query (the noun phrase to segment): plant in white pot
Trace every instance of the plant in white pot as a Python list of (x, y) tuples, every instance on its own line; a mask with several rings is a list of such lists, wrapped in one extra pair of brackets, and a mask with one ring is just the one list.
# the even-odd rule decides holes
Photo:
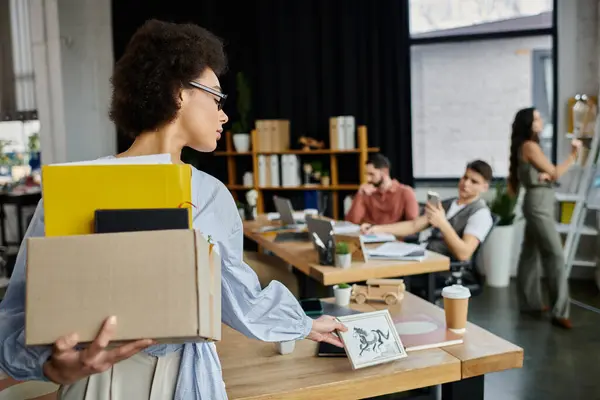
[(237, 96), (237, 104), (238, 120), (232, 124), (233, 138), (233, 143), (234, 147), (237, 152), (247, 152), (250, 148), (250, 134), (249, 117), (251, 106), (251, 91), (248, 83), (243, 73), (239, 71), (236, 76)]
[(351, 265), (351, 256), (348, 245), (345, 241), (336, 243), (335, 253), (336, 267), (347, 268)]
[(336, 305), (345, 306), (349, 305), (351, 296), (352, 288), (351, 286), (345, 283), (341, 283), (333, 287)]
[(496, 188), (496, 195), (490, 206), (491, 212), (500, 218), (497, 225), (492, 229), (481, 250), (481, 261), (483, 265), (486, 277), (486, 281), (489, 286), (496, 287), (507, 287), (510, 281), (511, 265), (514, 261), (513, 254), (517, 250), (515, 223), (515, 206), (518, 198), (509, 194), (505, 183), (499, 183)]
[(245, 206), (242, 202), (238, 201), (236, 201), (236, 205), (238, 209), (239, 214), (242, 220), (245, 220)]

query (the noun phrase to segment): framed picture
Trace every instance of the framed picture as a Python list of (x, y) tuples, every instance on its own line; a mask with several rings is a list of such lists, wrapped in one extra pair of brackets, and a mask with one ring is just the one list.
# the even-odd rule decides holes
[(348, 328), (348, 332), (337, 332), (344, 345), (347, 355), (350, 360), (353, 369), (357, 369), (384, 363), (399, 359), (407, 356), (403, 345), (388, 310), (384, 310), (339, 317), (337, 319)]

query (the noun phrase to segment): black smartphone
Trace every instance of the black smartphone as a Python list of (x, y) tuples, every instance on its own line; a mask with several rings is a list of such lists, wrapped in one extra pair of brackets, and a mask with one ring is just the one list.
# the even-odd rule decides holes
[(300, 300), (300, 303), (305, 313), (309, 316), (322, 315), (323, 313), (323, 307), (320, 300), (315, 298), (316, 299), (306, 299)]

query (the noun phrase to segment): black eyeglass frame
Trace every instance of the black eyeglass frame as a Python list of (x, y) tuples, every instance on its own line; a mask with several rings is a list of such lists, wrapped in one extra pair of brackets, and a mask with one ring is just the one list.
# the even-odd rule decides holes
[(188, 83), (192, 86), (198, 89), (199, 89), (216, 96), (219, 98), (218, 103), (217, 105), (219, 110), (222, 110), (224, 106), (225, 100), (227, 99), (228, 95), (220, 92), (212, 88), (199, 83), (194, 81), (189, 81)]

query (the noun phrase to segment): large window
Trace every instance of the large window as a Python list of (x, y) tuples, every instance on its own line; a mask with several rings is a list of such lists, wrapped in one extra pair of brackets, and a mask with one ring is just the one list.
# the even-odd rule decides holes
[(518, 109), (533, 105), (540, 111), (546, 123), (542, 138), (542, 145), (549, 158), (553, 159), (554, 105), (553, 35), (552, 0), (502, 0), (498, 1), (480, 0), (411, 0), (411, 93), (413, 141), (413, 166), (415, 179), (456, 179), (463, 173), (466, 162), (477, 158), (489, 161), (497, 177), (507, 176), (511, 122)]

